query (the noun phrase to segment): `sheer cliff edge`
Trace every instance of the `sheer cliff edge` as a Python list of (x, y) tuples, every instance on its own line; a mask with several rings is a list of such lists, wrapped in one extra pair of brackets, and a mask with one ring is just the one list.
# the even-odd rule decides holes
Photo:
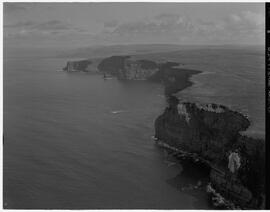
[[(101, 74), (105, 77), (110, 76), (115, 77), (120, 80), (147, 80), (164, 84), (164, 93), (167, 99), (168, 104), (164, 111), (155, 121), (155, 138), (160, 146), (167, 148), (168, 151), (177, 152), (176, 156), (181, 159), (183, 155), (200, 161), (208, 167), (209, 171), (209, 183), (207, 189), (215, 206), (219, 208), (228, 208), (233, 209), (237, 207), (251, 209), (263, 208), (264, 202), (265, 166), (265, 140), (248, 137), (241, 134), (250, 126), (250, 122), (247, 117), (240, 113), (232, 110), (224, 106), (215, 104), (208, 104), (204, 105), (190, 102), (183, 102), (174, 96), (173, 94), (193, 84), (189, 80), (192, 75), (202, 73), (200, 71), (182, 68), (180, 63), (172, 62), (156, 62), (151, 60), (141, 59), (135, 59), (131, 56), (112, 56), (99, 60), (85, 60), (74, 62), (68, 62), (64, 70), (69, 72), (76, 71), (92, 72)], [(239, 157), (239, 164), (233, 174), (228, 167), (229, 159), (231, 152)], [(235, 160), (230, 162), (234, 164)]]

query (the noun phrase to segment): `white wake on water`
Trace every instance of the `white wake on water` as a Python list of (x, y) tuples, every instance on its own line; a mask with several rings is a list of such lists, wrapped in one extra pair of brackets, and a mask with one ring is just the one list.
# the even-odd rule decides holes
[(111, 111), (112, 114), (117, 114), (122, 113), (127, 111), (121, 110), (117, 110), (115, 111)]

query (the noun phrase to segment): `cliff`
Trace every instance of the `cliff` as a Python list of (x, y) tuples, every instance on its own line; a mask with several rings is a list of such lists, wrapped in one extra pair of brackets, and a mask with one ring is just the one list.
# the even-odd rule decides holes
[(178, 68), (176, 67), (180, 64), (179, 63), (173, 62), (167, 62), (159, 64), (159, 66), (158, 71), (154, 73), (149, 78), (149, 80), (161, 83), (163, 83), (164, 87), (164, 92), (166, 96), (168, 96), (191, 85), (192, 84), (189, 80), (189, 79), (192, 75), (201, 73), (201, 71), (194, 70), (188, 69)]
[(165, 84), (165, 95), (169, 95), (187, 87), (192, 84), (189, 80), (191, 75), (201, 73), (200, 71), (185, 69), (176, 68), (179, 66), (179, 63), (173, 62), (157, 63), (153, 61), (144, 59), (134, 60), (131, 56), (113, 56), (106, 58), (93, 60), (68, 61), (66, 67), (62, 69), (68, 72), (77, 72), (81, 71), (85, 72), (100, 73), (104, 74), (104, 76), (109, 75), (114, 76), (121, 80), (147, 80)]
[(147, 60), (135, 60), (127, 59), (124, 61), (124, 65), (123, 69), (120, 70), (120, 78), (128, 80), (146, 80), (156, 72), (158, 71), (158, 66), (155, 62)]
[(165, 95), (169, 95), (187, 87), (192, 84), (189, 80), (190, 76), (197, 74), (202, 72), (196, 70), (184, 69), (176, 68), (180, 63), (173, 62), (157, 63), (153, 61), (144, 59), (136, 60), (133, 59), (129, 56), (113, 56), (105, 59), (98, 65), (98, 68), (101, 73), (109, 74), (115, 76), (119, 79), (124, 80), (147, 80), (165, 84)]
[[(240, 134), (240, 132), (245, 130), (249, 127), (250, 123), (246, 117), (239, 113), (231, 110), (225, 106), (213, 104), (201, 105), (194, 103), (180, 102), (176, 97), (172, 96), (168, 98), (168, 105), (163, 114), (158, 117), (155, 122), (155, 138), (174, 148), (188, 152), (196, 155), (209, 165), (211, 169), (209, 177), (213, 187), (224, 196), (236, 204), (244, 208), (257, 208), (261, 205), (263, 193), (265, 172), (264, 167), (265, 161), (264, 154), (265, 156), (264, 140), (249, 138)], [(236, 176), (232, 178), (228, 177), (230, 174), (228, 168), (228, 152), (235, 149), (239, 150), (241, 161), (241, 166)]]
[[(195, 161), (199, 160), (208, 166), (211, 185), (208, 190), (214, 195), (214, 199), (221, 199), (226, 206), (231, 207), (231, 202), (244, 208), (261, 208), (264, 196), (265, 172), (265, 144), (263, 140), (251, 138), (241, 135), (250, 125), (248, 118), (243, 115), (224, 106), (215, 104), (208, 104), (204, 105), (195, 103), (181, 102), (175, 97), (170, 95), (193, 84), (188, 79), (194, 74), (202, 73), (200, 71), (178, 68), (179, 64), (174, 62), (157, 63), (150, 60), (135, 60), (128, 56), (112, 56), (101, 60), (95, 67), (97, 70), (105, 75), (108, 74), (116, 77), (122, 80), (148, 80), (164, 84), (168, 105), (163, 113), (155, 121), (155, 136), (159, 144), (166, 148), (179, 154), (193, 158)], [(228, 165), (228, 161), (229, 151), (239, 151), (241, 162), (240, 168), (234, 176), (229, 172)], [(70, 71), (74, 70), (85, 71), (94, 63), (85, 59), (84, 61), (68, 62), (65, 70)], [(227, 198), (226, 202), (223, 197)]]
[(64, 71), (71, 72), (84, 72), (93, 73), (97, 73), (99, 72), (98, 67), (99, 62), (100, 64), (100, 59), (93, 59), (89, 60), (85, 60), (73, 61), (68, 61), (66, 65), (63, 69)]
[(66, 67), (63, 68), (64, 71), (71, 72), (83, 71), (87, 71), (88, 66), (92, 63), (91, 61), (87, 60), (82, 60), (78, 61), (68, 61)]
[(124, 64), (126, 59), (130, 57), (128, 56), (112, 56), (107, 58), (106, 58), (102, 60), (98, 66), (98, 70), (102, 73), (107, 74), (109, 74), (113, 76), (120, 77), (120, 72), (123, 68), (124, 70)]
[(98, 65), (98, 69), (103, 73), (108, 74), (115, 76), (119, 79), (128, 80), (145, 80), (147, 79), (157, 71), (157, 65), (155, 62), (147, 60), (132, 60), (130, 56), (111, 56), (113, 57), (106, 58)]

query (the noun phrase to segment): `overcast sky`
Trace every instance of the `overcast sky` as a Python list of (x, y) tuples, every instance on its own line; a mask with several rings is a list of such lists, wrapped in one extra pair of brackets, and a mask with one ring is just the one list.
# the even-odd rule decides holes
[(264, 3), (152, 3), (4, 3), (4, 43), (8, 46), (25, 47), (29, 46), (44, 47), (107, 45), (116, 44), (140, 44), (161, 43), (190, 45), (233, 44), (264, 44)]

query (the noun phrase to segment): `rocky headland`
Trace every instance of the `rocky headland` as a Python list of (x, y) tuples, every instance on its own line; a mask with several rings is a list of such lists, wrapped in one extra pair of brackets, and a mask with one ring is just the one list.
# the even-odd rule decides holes
[(104, 74), (108, 74), (116, 77), (121, 80), (147, 80), (163, 84), (165, 88), (165, 95), (169, 95), (185, 88), (193, 84), (188, 80), (192, 75), (201, 73), (201, 71), (179, 68), (179, 63), (173, 62), (166, 62), (158, 63), (154, 61), (143, 59), (136, 60), (129, 56), (112, 56), (101, 61), (101, 62), (98, 66), (99, 71)]
[(68, 61), (66, 65), (63, 69), (64, 71), (69, 72), (80, 72), (95, 73), (99, 73), (99, 71), (97, 67), (100, 61), (99, 59), (93, 59), (91, 60), (84, 60), (72, 61)]
[[(240, 113), (221, 105), (211, 104), (204, 105), (190, 102), (184, 102), (175, 97), (173, 94), (193, 84), (189, 80), (192, 75), (201, 73), (201, 71), (179, 68), (179, 63), (171, 62), (166, 62), (158, 63), (154, 61), (143, 59), (135, 59), (130, 56), (109, 56), (108, 57), (95, 64), (95, 70), (98, 74), (113, 76), (120, 80), (147, 80), (163, 84), (166, 98), (168, 104), (164, 111), (155, 121), (155, 138), (158, 145), (166, 149), (176, 157), (182, 160), (187, 158), (200, 163), (209, 171), (209, 183), (207, 186), (207, 191), (211, 200), (217, 208), (230, 209), (240, 208), (247, 209), (254, 209), (263, 208), (264, 200), (265, 168), (265, 141), (261, 139), (257, 139), (245, 136), (240, 133), (244, 131), (250, 126), (250, 122), (247, 117)], [(92, 62), (89, 60), (81, 60), (83, 61), (68, 62), (64, 70), (69, 71), (86, 71), (90, 69)], [(240, 159), (240, 167), (235, 173), (231, 173), (228, 167), (228, 160), (230, 153), (236, 151)]]
[(126, 56), (112, 56), (101, 60), (97, 62), (93, 62), (92, 60), (68, 61), (66, 67), (62, 70), (69, 72), (92, 72), (101, 74), (104, 76), (111, 76), (115, 77), (120, 80), (147, 80), (163, 84), (165, 88), (165, 95), (169, 95), (185, 88), (193, 84), (189, 79), (192, 75), (201, 73), (201, 71), (179, 68), (178, 66), (181, 64), (174, 62), (162, 62), (158, 63), (154, 61), (145, 59), (135, 59), (130, 56), (124, 55)]
[(129, 56), (111, 56), (113, 57), (106, 58), (103, 60), (101, 62), (98, 66), (99, 71), (104, 74), (109, 74), (118, 78), (118, 79), (125, 80), (146, 80), (156, 72), (158, 71), (158, 64), (152, 61), (148, 60), (134, 60)]
[[(184, 156), (199, 161), (207, 166), (209, 170), (209, 180), (208, 191), (212, 197), (212, 199), (217, 207), (234, 209), (235, 207), (254, 209), (263, 207), (265, 177), (265, 149), (263, 140), (242, 136), (240, 132), (246, 130), (250, 124), (249, 120), (243, 115), (226, 107), (221, 105), (211, 104), (204, 105), (187, 102), (180, 102), (175, 96), (168, 96), (168, 105), (163, 113), (155, 120), (155, 137), (159, 145), (164, 147), (180, 158)], [(228, 162), (229, 152), (237, 150), (240, 157), (241, 164), (239, 169), (236, 173), (231, 173), (228, 168)]]

